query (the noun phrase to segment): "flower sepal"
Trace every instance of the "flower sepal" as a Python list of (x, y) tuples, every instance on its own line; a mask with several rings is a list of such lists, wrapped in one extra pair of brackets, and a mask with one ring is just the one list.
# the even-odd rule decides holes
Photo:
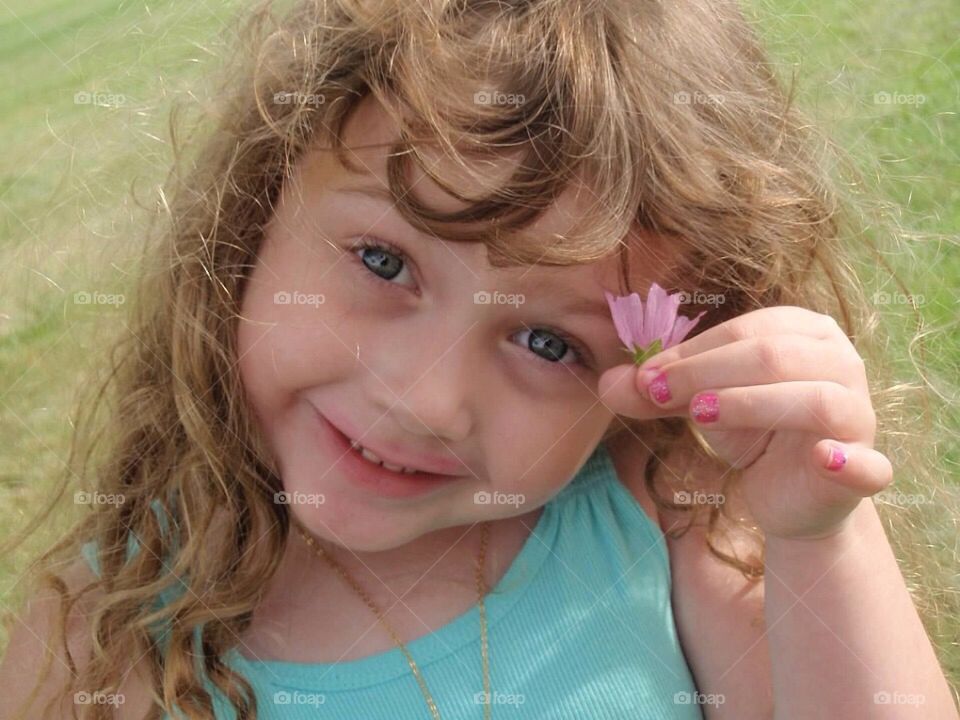
[(659, 353), (663, 350), (661, 339), (658, 338), (646, 348), (634, 347), (632, 353), (635, 364), (639, 366), (643, 364), (648, 359)]

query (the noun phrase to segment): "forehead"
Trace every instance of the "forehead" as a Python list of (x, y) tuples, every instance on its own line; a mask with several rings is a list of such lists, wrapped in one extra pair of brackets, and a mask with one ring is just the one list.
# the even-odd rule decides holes
[[(314, 148), (304, 160), (303, 173), (325, 188), (361, 187), (388, 191), (387, 159), (391, 146), (400, 139), (399, 129), (393, 117), (374, 96), (369, 95), (362, 100), (344, 125), (343, 140), (347, 156), (360, 172), (354, 172), (339, 163), (335, 154), (324, 148)], [(522, 155), (522, 148), (513, 153), (503, 152), (494, 157), (462, 159), (466, 166), (432, 146), (420, 146), (419, 150), (432, 171), (464, 197), (475, 200), (504, 185), (515, 170)], [(586, 264), (562, 267), (542, 265), (498, 269), (501, 277), (519, 278), (532, 284), (549, 283), (555, 280), (596, 288), (597, 284), (614, 292), (621, 290), (619, 256), (613, 253), (604, 259)], [(578, 178), (571, 182), (551, 205), (524, 230), (528, 235), (561, 241), (586, 211), (600, 201), (588, 184)], [(439, 212), (451, 212), (468, 207), (467, 203), (447, 193), (414, 161), (408, 164), (410, 192), (418, 201)], [(633, 268), (651, 266), (650, 260), (657, 251), (648, 235), (642, 237), (636, 225), (628, 235), (631, 256), (646, 255), (646, 262), (631, 262), (632, 276), (630, 284), (646, 282)], [(483, 243), (459, 243), (473, 246), (471, 252), (487, 255)]]

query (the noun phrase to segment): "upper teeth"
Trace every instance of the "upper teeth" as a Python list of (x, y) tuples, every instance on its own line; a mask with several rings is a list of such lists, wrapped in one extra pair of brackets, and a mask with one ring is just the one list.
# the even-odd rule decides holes
[(381, 465), (387, 469), (392, 471), (410, 474), (418, 472), (417, 470), (397, 465), (384, 461), (371, 451), (363, 447), (355, 441), (351, 441), (351, 447), (358, 449), (363, 457), (369, 461)]

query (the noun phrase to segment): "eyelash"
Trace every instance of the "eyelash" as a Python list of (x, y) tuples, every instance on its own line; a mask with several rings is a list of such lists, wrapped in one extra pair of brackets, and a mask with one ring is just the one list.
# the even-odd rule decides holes
[[(592, 369), (592, 364), (589, 353), (582, 344), (565, 332), (553, 328), (536, 326), (538, 327), (524, 328), (531, 331), (539, 329), (546, 330), (557, 336), (566, 343), (574, 354), (577, 362), (587, 368)], [(370, 249), (385, 251), (395, 255), (406, 263), (410, 262), (408, 256), (398, 247), (388, 241), (377, 238), (367, 237), (350, 247), (350, 251), (354, 253), (361, 250)], [(549, 369), (558, 371), (563, 369), (565, 364), (550, 362), (537, 356)], [(371, 272), (367, 271), (365, 275), (371, 276), (374, 282), (380, 281), (393, 285), (391, 281), (384, 279)]]
[(400, 248), (387, 241), (376, 238), (368, 238), (360, 241), (350, 248), (354, 252), (361, 249), (372, 249), (385, 250), (396, 255), (405, 261), (409, 260), (406, 255)]

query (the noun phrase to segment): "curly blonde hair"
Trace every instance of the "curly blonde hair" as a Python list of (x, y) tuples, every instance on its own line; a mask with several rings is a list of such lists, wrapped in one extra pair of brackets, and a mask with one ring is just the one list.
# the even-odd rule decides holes
[[(624, 293), (631, 291), (629, 261), (645, 235), (664, 239), (680, 259), (659, 282), (666, 288), (724, 297), (703, 319), (696, 332), (757, 308), (793, 304), (835, 316), (868, 363), (884, 452), (911, 477), (907, 482), (944, 501), (909, 512), (880, 508), (924, 621), (934, 637), (945, 637), (942, 620), (960, 612), (926, 546), (938, 512), (956, 519), (956, 500), (930, 462), (914, 451), (913, 419), (928, 418), (922, 432), (935, 436), (923, 383), (899, 384), (890, 376), (883, 325), (855, 265), (874, 258), (893, 277), (882, 256), (884, 224), (869, 219), (880, 210), (852, 191), (853, 164), (799, 114), (737, 4), (731, 0), (674, 2), (526, 0), (327, 0), (295, 3), (279, 14), (269, 1), (254, 8), (240, 26), (236, 50), (225, 63), (211, 117), (202, 116), (187, 146), (171, 131), (175, 163), (164, 189), (127, 328), (107, 354), (109, 371), (81, 406), (60, 495), (76, 479), (99, 492), (121, 494), (125, 503), (93, 505), (69, 535), (41, 556), (37, 572), (62, 595), (62, 621), (85, 593), (99, 593), (89, 632), (95, 643), (63, 695), (85, 688), (116, 689), (130, 657), (145, 656), (155, 707), (197, 718), (215, 718), (208, 679), (244, 720), (257, 717), (252, 686), (221, 659), (247, 626), (284, 549), (290, 522), (286, 506), (272, 502), (282, 483), (247, 408), (236, 366), (236, 330), (242, 292), (282, 184), (308, 146), (329, 147), (350, 167), (341, 139), (343, 125), (362, 99), (373, 94), (402, 129), (388, 165), (391, 192), (403, 217), (425, 233), (450, 240), (486, 243), (493, 265), (586, 263), (620, 252)], [(653, 450), (646, 481), (659, 506), (679, 510), (663, 491), (676, 481), (658, 470), (669, 451), (695, 453), (716, 463), (687, 422), (674, 419), (643, 424), (619, 417), (605, 438), (630, 431)], [(466, 198), (433, 174), (419, 151), (430, 144), (462, 162), (524, 150), (516, 175), (484, 198)], [(587, 178), (597, 202), (575, 229), (562, 239), (521, 235), (575, 177)], [(710, 508), (708, 543), (716, 555), (756, 579), (762, 574), (762, 551), (745, 556), (722, 549), (721, 534), (752, 529), (747, 519), (727, 517), (723, 506)], [(407, 192), (405, 163), (411, 160), (469, 208), (444, 215), (420, 204)], [(54, 570), (92, 540), (99, 547), (100, 573), (94, 584), (69, 590)], [(177, 544), (160, 527), (157, 506), (176, 522)], [(92, 703), (81, 708), (84, 718), (107, 718), (110, 707)], [(182, 584), (188, 589), (160, 607), (155, 599)], [(158, 622), (169, 630), (162, 647), (153, 631)], [(195, 662), (195, 633), (202, 651), (202, 669)], [(723, 486), (737, 482), (737, 472), (727, 472)], [(131, 536), (142, 551), (128, 555)]]

